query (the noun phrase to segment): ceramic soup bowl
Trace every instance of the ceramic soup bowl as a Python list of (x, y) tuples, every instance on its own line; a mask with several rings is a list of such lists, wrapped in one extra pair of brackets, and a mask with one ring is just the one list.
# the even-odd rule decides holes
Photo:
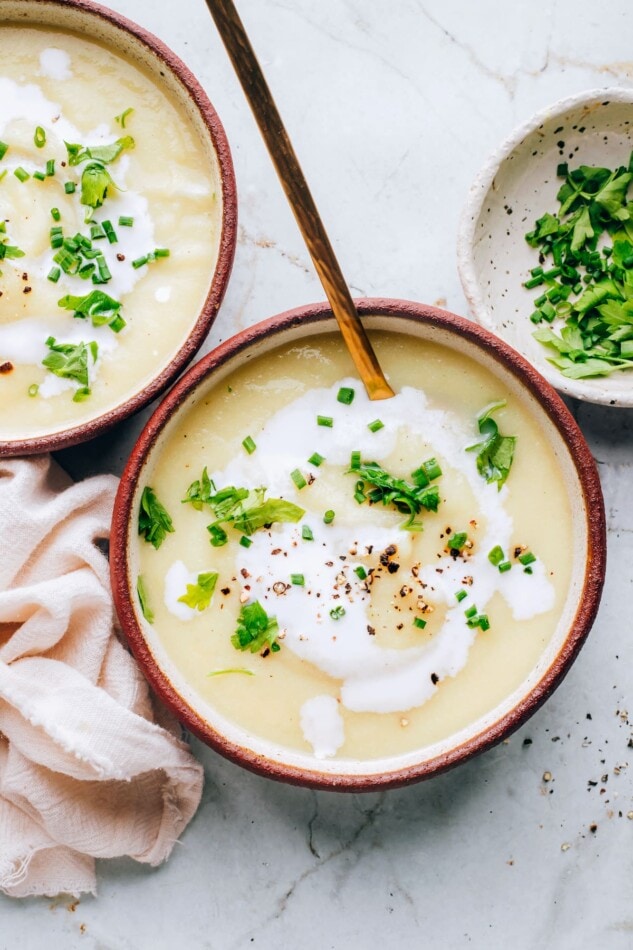
[(364, 790), (397, 786), (437, 774), (494, 745), (523, 723), (562, 681), (588, 633), (597, 611), (605, 570), (605, 520), (600, 486), (589, 449), (562, 400), (525, 359), (485, 329), (442, 310), (406, 301), (367, 299), (357, 305), (397, 397), (381, 402), (368, 401), (325, 304), (302, 307), (245, 330), (202, 359), (177, 382), (146, 425), (125, 468), (115, 506), (111, 544), (112, 583), (118, 615), (131, 649), (157, 694), (193, 733), (234, 762), (274, 779), (317, 788)]
[(157, 38), (110, 10), (82, 0), (6, 0), (0, 8), (0, 161), (1, 189), (0, 283), (0, 456), (55, 450), (91, 438), (150, 402), (174, 380), (203, 342), (219, 308), (232, 266), (236, 236), (236, 192), (229, 147), (220, 121), (206, 94), (184, 64)]

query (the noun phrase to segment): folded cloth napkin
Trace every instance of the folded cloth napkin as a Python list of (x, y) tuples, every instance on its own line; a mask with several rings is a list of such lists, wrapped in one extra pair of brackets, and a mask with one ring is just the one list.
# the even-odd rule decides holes
[(155, 722), (150, 692), (132, 658), (117, 639), (106, 557), (94, 542), (108, 537), (116, 480), (113, 476), (99, 476), (74, 484), (48, 456), (0, 461), (0, 890), (17, 897), (40, 894), (96, 892), (95, 859), (126, 855), (155, 866), (165, 859), (200, 802), (203, 771), (183, 742)]

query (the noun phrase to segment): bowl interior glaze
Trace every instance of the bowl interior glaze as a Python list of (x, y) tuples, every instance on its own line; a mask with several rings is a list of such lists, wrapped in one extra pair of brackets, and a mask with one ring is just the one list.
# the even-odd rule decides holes
[(439, 309), (405, 301), (364, 300), (356, 302), (368, 331), (384, 330), (440, 344), (483, 365), (494, 375), (509, 398), (519, 400), (537, 419), (545, 438), (553, 448), (572, 508), (574, 538), (572, 580), (558, 627), (526, 682), (490, 713), (448, 739), (403, 755), (365, 761), (346, 759), (321, 760), (256, 738), (220, 716), (196, 694), (168, 657), (152, 627), (143, 620), (135, 595), (137, 516), (140, 493), (151, 477), (152, 468), (183, 413), (237, 367), (283, 344), (300, 342), (335, 330), (335, 322), (327, 305), (313, 305), (288, 312), (240, 333), (201, 360), (173, 388), (151, 418), (140, 437), (123, 474), (115, 506), (111, 544), (111, 566), (114, 597), (121, 624), (135, 656), (158, 695), (195, 734), (225, 756), (258, 773), (287, 782), (321, 788), (364, 790), (396, 786), (431, 776), (462, 761), (500, 741), (533, 713), (564, 677), (588, 633), (598, 608), (605, 567), (605, 525), (601, 491), (593, 459), (579, 429), (560, 398), (524, 359), (481, 327)]

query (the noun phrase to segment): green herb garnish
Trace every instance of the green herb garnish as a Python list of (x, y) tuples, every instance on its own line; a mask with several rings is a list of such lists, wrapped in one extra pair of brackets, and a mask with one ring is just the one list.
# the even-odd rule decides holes
[(323, 518), (324, 524), (330, 524), (334, 521), (335, 515), (335, 511), (330, 509), (325, 512)]
[(350, 405), (353, 401), (355, 394), (355, 389), (348, 387), (341, 387), (338, 392), (337, 397), (337, 401), (341, 403), (346, 405)]
[(305, 478), (299, 469), (296, 469), (291, 472), (290, 476), (297, 489), (300, 490), (307, 486), (307, 482)]
[(308, 463), (318, 467), (325, 461), (325, 458), (315, 451), (308, 460)]
[(380, 419), (376, 419), (376, 420), (368, 424), (368, 428), (374, 433), (378, 431), (384, 427), (384, 423)]
[(144, 578), (139, 573), (137, 580), (137, 594), (143, 617), (152, 625), (154, 621), (154, 614), (149, 606), (147, 593), (145, 585)]
[(253, 453), (256, 449), (256, 444), (250, 435), (242, 441), (242, 445), (246, 451), (249, 455)]
[(98, 346), (96, 342), (72, 344), (57, 343), (54, 337), (50, 336), (45, 340), (50, 352), (42, 361), (42, 365), (56, 376), (72, 380), (80, 384), (73, 397), (73, 401), (80, 402), (90, 394), (89, 379), (89, 354), (95, 363), (98, 353)]
[(46, 132), (41, 126), (37, 126), (34, 133), (34, 143), (37, 148), (40, 149), (44, 147), (46, 143)]
[(134, 148), (134, 139), (130, 136), (125, 136), (108, 145), (96, 146), (85, 146), (78, 144), (65, 142), (68, 155), (68, 164), (71, 166), (76, 166), (86, 161), (91, 160), (104, 164), (109, 164), (117, 159), (123, 150)]
[(314, 539), (312, 529), (308, 525), (304, 524), (302, 527), (302, 539), (308, 541), (313, 541)]
[(317, 415), (317, 425), (324, 427), (329, 427), (329, 428), (333, 427), (334, 421), (332, 417), (320, 415)]
[(103, 165), (95, 162), (92, 162), (83, 169), (81, 180), (81, 203), (93, 209), (95, 209), (102, 206), (108, 194), (108, 190), (111, 186), (116, 187), (109, 173)]
[(29, 173), (23, 168), (19, 165), (14, 171), (15, 176), (22, 184), (30, 178)]
[(516, 436), (504, 436), (500, 434), (497, 424), (491, 415), (506, 406), (505, 401), (498, 401), (481, 411), (477, 419), (479, 431), (485, 437), (484, 441), (467, 447), (466, 451), (472, 451), (477, 452), (476, 464), (479, 474), (489, 483), (496, 482), (499, 491), (505, 482), (509, 474), (512, 463), (517, 440)]
[(236, 649), (253, 653), (261, 651), (268, 652), (276, 652), (280, 649), (276, 640), (279, 628), (276, 618), (268, 616), (259, 602), (256, 601), (250, 604), (242, 606), (238, 617), (237, 628), (231, 639), (231, 643)]
[(196, 510), (201, 510), (206, 506), (212, 510), (216, 518), (215, 522), (208, 526), (213, 546), (221, 546), (227, 542), (228, 537), (221, 525), (228, 524), (244, 535), (249, 536), (262, 527), (275, 523), (295, 523), (301, 520), (305, 512), (301, 507), (282, 499), (265, 499), (266, 490), (262, 488), (252, 490), (230, 486), (218, 491), (210, 478), (205, 467), (199, 480), (194, 481), (189, 487), (182, 503), (191, 503)]
[(152, 487), (146, 486), (143, 490), (140, 502), (138, 521), (138, 533), (144, 537), (145, 541), (152, 544), (156, 550), (160, 547), (168, 533), (173, 533), (174, 529), (172, 519), (157, 497)]
[(114, 116), (114, 121), (122, 127), (120, 128), (126, 128), (126, 123), (128, 118), (134, 113), (134, 109), (131, 106), (115, 117)]
[(212, 671), (207, 674), (208, 677), (229, 674), (242, 674), (251, 676), (255, 675), (254, 671), (244, 668), (225, 668)]
[(426, 627), (427, 623), (424, 619), (417, 617), (416, 616), (413, 620), (413, 624), (416, 628), (420, 629), (424, 629)]
[(207, 572), (198, 574), (196, 584), (187, 584), (185, 594), (178, 598), (178, 602), (182, 602), (189, 607), (200, 612), (208, 608), (211, 602), (219, 576), (217, 572)]
[[(371, 504), (381, 503), (385, 505), (391, 505), (401, 512), (409, 516), (401, 526), (404, 530), (417, 531), (422, 530), (422, 524), (415, 518), (422, 510), (437, 511), (440, 500), (438, 486), (429, 486), (426, 473), (423, 484), (416, 483), (416, 472), (412, 474), (413, 484), (392, 475), (375, 462), (359, 460), (357, 466), (348, 471), (357, 477), (354, 495), (359, 504), (366, 500)], [(432, 478), (436, 478), (442, 471), (434, 460), (430, 460), (433, 464), (429, 469)]]
[(58, 302), (59, 307), (66, 310), (72, 310), (74, 318), (90, 319), (95, 327), (107, 325), (117, 334), (126, 324), (120, 313), (122, 304), (100, 290), (94, 290), (82, 297), (69, 295), (62, 297)]
[(303, 574), (290, 574), (292, 585), (299, 586), (305, 586), (305, 578)]
[(346, 610), (341, 606), (337, 606), (329, 611), (330, 617), (334, 620), (338, 620), (345, 616)]
[(498, 566), (504, 559), (504, 553), (502, 548), (498, 544), (488, 553), (488, 559), (493, 566)]
[(454, 533), (448, 540), (446, 546), (450, 552), (454, 551), (461, 552), (468, 542), (468, 535), (464, 532), (457, 533)]
[(577, 379), (606, 375), (633, 366), (633, 203), (627, 199), (633, 175), (633, 152), (628, 165), (612, 169), (582, 165), (570, 171), (567, 164), (558, 165), (557, 173), (564, 181), (557, 195), (560, 207), (556, 215), (547, 213), (537, 220), (533, 231), (525, 235), (527, 242), (538, 250), (542, 263), (550, 256), (554, 267), (533, 269), (531, 278), (523, 285), (528, 289), (538, 286), (541, 291), (530, 319), (536, 324), (556, 324), (555, 329), (545, 325), (534, 332), (533, 336), (555, 354), (547, 359), (567, 377)]

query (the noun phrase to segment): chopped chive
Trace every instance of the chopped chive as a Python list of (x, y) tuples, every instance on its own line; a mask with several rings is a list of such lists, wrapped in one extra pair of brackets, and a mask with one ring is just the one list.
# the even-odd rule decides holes
[(359, 565), (353, 570), (361, 581), (367, 579), (367, 572), (363, 566)]
[(335, 514), (334, 510), (329, 509), (324, 513), (323, 520), (325, 524), (331, 524), (335, 518)]
[(50, 244), (51, 248), (56, 249), (62, 247), (64, 242), (63, 231), (62, 226), (52, 226), (50, 229)]
[(463, 601), (468, 595), (466, 590), (462, 589), (461, 589), (455, 593), (456, 600), (459, 602)]
[(447, 547), (449, 551), (456, 551), (461, 552), (468, 540), (468, 536), (464, 531), (459, 533), (455, 533), (447, 540)]
[(132, 266), (134, 269), (138, 269), (148, 263), (149, 258), (147, 254), (132, 261)]
[(256, 449), (256, 444), (250, 435), (242, 441), (242, 445), (248, 454), (251, 455)]
[(302, 527), (302, 539), (308, 541), (313, 541), (314, 539), (312, 529), (308, 525), (304, 524)]
[(411, 474), (411, 478), (413, 482), (417, 487), (422, 488), (426, 487), (429, 483), (429, 479), (423, 466), (417, 469)]
[(291, 472), (291, 478), (298, 490), (303, 489), (307, 484), (306, 480), (298, 468)]
[(34, 397), (38, 395), (39, 391), (39, 385), (34, 383), (30, 385), (28, 389), (28, 393), (29, 397)]
[(493, 566), (498, 566), (504, 559), (504, 553), (501, 547), (497, 545), (490, 551), (488, 555), (488, 559)]
[(440, 466), (436, 459), (433, 457), (423, 463), (422, 467), (424, 470), (429, 481), (439, 478), (443, 473)]
[(346, 613), (345, 609), (341, 606), (337, 606), (330, 610), (330, 616), (333, 620), (337, 620), (342, 618)]
[(69, 181), (64, 184), (64, 189), (66, 194), (72, 194), (76, 191), (76, 185), (73, 181)]
[(427, 623), (424, 619), (417, 617), (416, 616), (413, 620), (413, 624), (416, 628), (423, 629), (426, 627)]
[(317, 424), (320, 426), (332, 428), (333, 424), (334, 421), (332, 417), (317, 415)]
[(362, 504), (366, 501), (366, 496), (363, 490), (357, 488), (354, 494), (354, 498), (358, 504)]
[(0, 160), (3, 159), (9, 147), (7, 143), (0, 141)]
[(114, 229), (110, 221), (106, 220), (102, 222), (102, 226), (108, 241), (111, 244), (118, 243), (118, 238)]
[(57, 283), (60, 277), (61, 273), (61, 269), (56, 266), (52, 267), (47, 276), (48, 280), (54, 283)]
[(524, 282), (523, 286), (527, 289), (532, 289), (543, 284), (545, 279), (543, 274), (535, 276)]
[(526, 551), (526, 552), (520, 555), (518, 559), (523, 566), (527, 566), (532, 564), (537, 560), (534, 554), (533, 555), (530, 551)]
[(170, 250), (166, 248), (156, 248), (153, 253), (153, 257), (156, 259), (162, 259), (170, 257)]
[(20, 166), (14, 170), (14, 174), (17, 179), (23, 183), (28, 180), (30, 176), (28, 172)]
[(384, 423), (380, 419), (376, 419), (376, 420), (368, 424), (368, 428), (374, 433), (378, 431), (384, 427)]
[(305, 586), (305, 579), (303, 574), (291, 574), (291, 583), (296, 586)]
[(361, 457), (361, 452), (356, 450), (351, 452), (350, 471), (357, 471), (360, 469)]
[(132, 107), (129, 107), (120, 114), (114, 117), (115, 122), (121, 126), (121, 128), (126, 128), (126, 122), (128, 117), (133, 114), (134, 110)]
[(46, 174), (38, 170), (34, 172), (32, 177), (37, 180), (40, 181), (44, 181), (46, 178)]
[(337, 397), (337, 401), (341, 403), (346, 405), (350, 405), (353, 401), (355, 395), (355, 391), (353, 388), (345, 387), (341, 387), (338, 392)]
[(239, 544), (243, 547), (245, 548), (249, 548), (252, 544), (252, 540), (248, 537), (244, 535), (240, 538)]
[(76, 255), (71, 253), (63, 247), (61, 247), (53, 257), (54, 262), (60, 266), (64, 272), (72, 274), (76, 273), (79, 268), (79, 259)]
[(498, 567), (499, 573), (504, 573), (510, 570), (512, 566), (511, 562), (508, 559), (499, 563)]
[(530, 567), (525, 567), (523, 573), (531, 575), (533, 574), (533, 569)]
[(479, 623), (479, 626), (482, 631), (487, 631), (490, 627), (490, 622), (488, 616), (485, 614), (481, 614), (478, 619)]
[(467, 619), (471, 619), (475, 617), (477, 613), (477, 608), (473, 605), (465, 610), (464, 613)]
[(90, 278), (95, 270), (95, 263), (89, 263), (79, 268), (77, 275), (81, 278), (85, 280)]
[(55, 207), (51, 209), (51, 215), (54, 221), (59, 222), (61, 218), (61, 214), (58, 208)]
[(46, 163), (46, 173), (47, 177), (53, 177), (55, 174), (55, 159), (49, 159)]
[(93, 241), (103, 239), (105, 238), (105, 232), (101, 225), (97, 222), (93, 222), (90, 226), (90, 240)]
[(308, 463), (313, 465), (319, 467), (325, 459), (325, 458), (318, 453), (319, 452), (314, 452), (308, 460)]
[(134, 223), (134, 218), (127, 216), (120, 216), (118, 220), (119, 226), (132, 227)]
[(35, 130), (34, 137), (34, 143), (37, 148), (40, 149), (44, 147), (46, 143), (46, 135), (45, 131), (41, 126), (37, 126)]

